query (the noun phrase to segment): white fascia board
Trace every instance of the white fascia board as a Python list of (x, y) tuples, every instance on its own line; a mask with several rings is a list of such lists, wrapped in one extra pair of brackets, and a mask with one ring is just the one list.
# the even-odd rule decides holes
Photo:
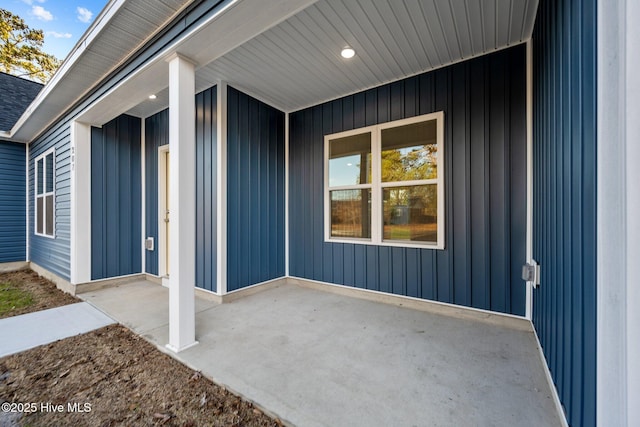
[[(202, 64), (211, 62), (284, 21), (290, 17), (314, 4), (318, 0), (270, 0), (266, 8), (264, 0), (230, 0), (228, 4), (224, 5), (218, 12), (181, 37), (173, 46), (190, 43), (194, 50), (181, 52)], [(209, 49), (202, 49), (201, 46), (208, 43)], [(215, 30), (215, 37), (210, 33), (207, 29)], [(210, 25), (213, 21), (217, 21), (215, 28)], [(210, 40), (217, 40), (212, 44)]]
[[(168, 78), (160, 71), (165, 69), (165, 62), (171, 55), (178, 53), (196, 63), (196, 68), (213, 61), (228, 52), (316, 2), (318, 0), (278, 0), (272, 4), (259, 15), (260, 19), (256, 23), (256, 10), (265, 4), (260, 0), (232, 0), (223, 6), (214, 14), (166, 47), (115, 85), (86, 108), (76, 119), (90, 123), (96, 123), (96, 118), (91, 116), (91, 111), (114, 96), (119, 100), (124, 96), (131, 96), (131, 90), (138, 90), (137, 85), (131, 83), (139, 80), (148, 84), (150, 79), (161, 79), (163, 87), (167, 86)], [(236, 27), (236, 31), (231, 35), (225, 33), (220, 24), (223, 23)], [(132, 107), (123, 108), (117, 108), (110, 114), (114, 117)], [(204, 50), (200, 47), (207, 43), (213, 47)], [(210, 40), (217, 40), (212, 46)]]
[[(166, 64), (178, 51), (178, 47), (187, 40), (191, 36), (213, 21), (224, 15), (227, 10), (240, 0), (232, 0), (231, 2), (223, 6), (220, 10), (198, 26), (172, 43), (139, 67), (102, 95), (80, 113), (77, 119), (93, 123), (96, 123), (95, 119), (91, 117), (91, 111), (103, 103), (108, 101), (110, 97), (117, 96), (120, 91), (133, 81), (140, 78), (145, 79), (145, 73), (149, 73), (149, 75), (162, 75), (166, 80), (164, 85), (168, 86), (168, 73), (165, 77), (162, 73), (165, 71)], [(191, 60), (189, 62), (196, 62)], [(125, 93), (129, 91), (124, 90)]]
[(128, 0), (111, 0), (105, 7), (83, 36), (76, 44), (69, 55), (65, 59), (52, 78), (44, 87), (32, 102), (15, 124), (10, 132), (11, 136), (16, 134), (19, 129), (24, 125), (31, 115), (40, 105), (44, 100), (56, 87), (64, 77), (68, 75), (70, 71), (76, 63), (92, 43), (103, 31), (126, 2)]

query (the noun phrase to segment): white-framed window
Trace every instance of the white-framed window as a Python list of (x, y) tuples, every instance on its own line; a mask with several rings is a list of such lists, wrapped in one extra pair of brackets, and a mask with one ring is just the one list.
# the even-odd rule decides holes
[(324, 182), (325, 241), (409, 247), (444, 249), (444, 112), (438, 112), (328, 135), (324, 139)]
[(35, 163), (35, 234), (41, 236), (54, 238), (55, 234), (55, 182), (54, 178), (55, 168), (55, 150), (51, 149), (36, 158)]

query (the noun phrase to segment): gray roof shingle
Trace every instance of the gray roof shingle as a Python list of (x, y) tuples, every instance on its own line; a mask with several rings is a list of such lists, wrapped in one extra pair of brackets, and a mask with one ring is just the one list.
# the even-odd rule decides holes
[(0, 131), (10, 131), (13, 126), (40, 91), (43, 86), (42, 84), (0, 72)]

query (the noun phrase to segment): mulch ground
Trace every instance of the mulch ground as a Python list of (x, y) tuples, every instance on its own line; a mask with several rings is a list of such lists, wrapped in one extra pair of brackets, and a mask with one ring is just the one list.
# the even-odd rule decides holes
[[(252, 405), (160, 351), (154, 346), (121, 325), (111, 325), (89, 333), (66, 339), (0, 359), (0, 401), (3, 409), (0, 413), (0, 426), (159, 426), (281, 426), (281, 422), (268, 416)], [(39, 282), (44, 289), (34, 289), (34, 295), (50, 295), (34, 303), (38, 307), (47, 308), (79, 301), (55, 289), (49, 293), (50, 286), (29, 272), (11, 273), (12, 280), (23, 280), (28, 287)], [(0, 275), (0, 281), (6, 280), (6, 275)]]

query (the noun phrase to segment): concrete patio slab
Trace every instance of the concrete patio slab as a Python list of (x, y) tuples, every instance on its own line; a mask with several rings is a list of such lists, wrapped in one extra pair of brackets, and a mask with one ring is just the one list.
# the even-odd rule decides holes
[[(201, 344), (177, 354), (177, 358), (291, 424), (302, 426), (436, 426), (463, 425), (496, 426), (561, 426), (533, 332), (464, 319), (383, 304), (290, 285), (283, 286), (222, 305), (197, 299), (196, 337)], [(85, 299), (163, 348), (168, 341), (168, 290), (157, 285), (138, 283), (81, 295)]]
[(78, 303), (8, 318), (0, 319), (0, 358), (59, 340), (87, 332), (115, 323), (113, 319), (86, 302)]
[[(110, 315), (121, 323), (139, 334), (143, 335), (161, 325), (168, 325), (169, 319), (169, 311), (168, 288), (145, 281), (137, 281), (83, 293), (76, 296), (94, 305)], [(215, 304), (197, 297), (195, 307), (196, 313), (212, 308)]]

